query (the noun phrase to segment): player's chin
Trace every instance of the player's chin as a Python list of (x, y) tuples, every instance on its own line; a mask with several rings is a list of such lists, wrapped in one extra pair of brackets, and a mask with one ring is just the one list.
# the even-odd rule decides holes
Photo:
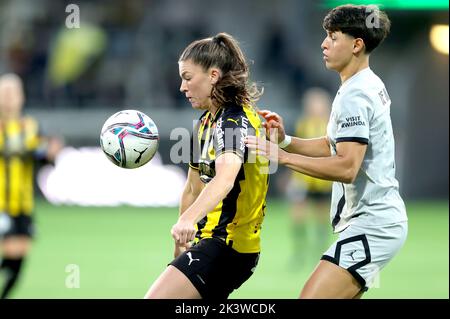
[(324, 60), (325, 64), (325, 67), (330, 70), (334, 70), (333, 65), (330, 61), (326, 60)]
[(201, 109), (200, 105), (197, 103), (193, 101), (190, 101), (192, 108), (197, 109)]
[(208, 106), (202, 103), (192, 102), (191, 103), (192, 108), (196, 109), (197, 110), (203, 110), (208, 109)]

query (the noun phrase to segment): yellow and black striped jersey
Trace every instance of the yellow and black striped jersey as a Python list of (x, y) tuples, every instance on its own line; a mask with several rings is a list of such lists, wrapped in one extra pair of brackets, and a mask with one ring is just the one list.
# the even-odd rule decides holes
[(222, 239), (235, 250), (241, 253), (255, 253), (260, 251), (260, 231), (265, 213), (266, 201), (269, 180), (268, 169), (269, 164), (268, 160), (259, 156), (250, 156), (243, 139), (248, 135), (259, 135), (264, 134), (259, 117), (253, 108), (249, 106), (226, 105), (213, 114), (208, 111), (204, 113), (195, 129), (192, 137), (190, 167), (198, 170), (202, 182), (206, 184), (215, 177), (215, 159), (221, 154), (227, 152), (233, 152), (241, 158), (243, 163), (234, 183), (233, 188), (223, 200), (197, 224), (196, 240), (213, 237)]
[[(320, 137), (326, 135), (327, 124), (327, 120), (320, 117), (307, 117), (298, 121), (296, 127), (296, 136), (307, 139)], [(332, 188), (332, 182), (308, 176), (297, 172), (293, 172), (294, 177), (301, 181), (305, 184), (306, 188), (309, 192), (320, 193), (330, 193)]]
[(24, 214), (31, 214), (33, 210), (34, 202), (33, 198), (34, 194), (34, 162), (39, 154), (41, 142), (39, 131), (38, 123), (30, 117), (25, 117), (21, 119), (5, 122), (0, 119), (0, 212), (4, 212), (14, 217)]

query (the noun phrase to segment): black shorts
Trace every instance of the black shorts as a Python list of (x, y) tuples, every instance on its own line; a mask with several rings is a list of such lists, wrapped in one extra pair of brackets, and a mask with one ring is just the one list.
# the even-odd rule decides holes
[(253, 273), (258, 262), (259, 257), (259, 253), (240, 253), (228, 246), (223, 240), (216, 238), (207, 238), (202, 240), (191, 248), (174, 259), (170, 264), (177, 268), (187, 276), (199, 292), (203, 299), (226, 299), (233, 290), (239, 288)]
[(32, 216), (28, 215), (21, 214), (15, 217), (14, 217), (7, 215), (5, 216), (9, 217), (10, 224), (9, 227), (3, 235), (4, 239), (5, 238), (13, 236), (26, 236), (32, 238), (34, 234), (34, 226)]

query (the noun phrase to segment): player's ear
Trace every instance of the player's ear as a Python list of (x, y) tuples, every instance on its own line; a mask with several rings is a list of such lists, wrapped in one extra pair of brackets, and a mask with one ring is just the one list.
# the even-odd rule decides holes
[(221, 77), (221, 73), (220, 69), (216, 68), (211, 68), (210, 71), (210, 76), (211, 84), (214, 85), (215, 85), (220, 78)]
[(353, 53), (356, 54), (361, 53), (359, 52), (364, 52), (365, 48), (365, 44), (363, 40), (364, 39), (359, 38), (355, 38), (353, 44)]

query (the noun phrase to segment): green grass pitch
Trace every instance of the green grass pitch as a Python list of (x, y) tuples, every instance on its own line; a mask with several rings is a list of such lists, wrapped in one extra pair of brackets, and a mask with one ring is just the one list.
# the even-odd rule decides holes
[[(62, 206), (53, 206), (38, 200), (36, 212), (37, 233), (20, 282), (11, 298), (142, 298), (148, 288), (171, 260), (173, 247), (170, 230), (177, 217), (177, 208), (135, 208), (129, 207), (101, 208)], [(379, 282), (379, 288), (371, 289), (363, 298), (449, 298), (449, 245), (448, 202), (412, 202), (407, 204), (409, 220), (409, 233), (407, 241), (398, 256), (382, 271)], [(292, 248), (292, 240), (289, 226), (288, 205), (280, 201), (269, 200), (262, 235), (262, 253), (257, 271), (240, 289), (232, 294), (230, 298), (296, 298), (314, 266), (296, 270), (288, 267)], [(76, 265), (79, 270), (79, 288), (67, 288), (66, 283), (73, 274), (68, 265)]]

